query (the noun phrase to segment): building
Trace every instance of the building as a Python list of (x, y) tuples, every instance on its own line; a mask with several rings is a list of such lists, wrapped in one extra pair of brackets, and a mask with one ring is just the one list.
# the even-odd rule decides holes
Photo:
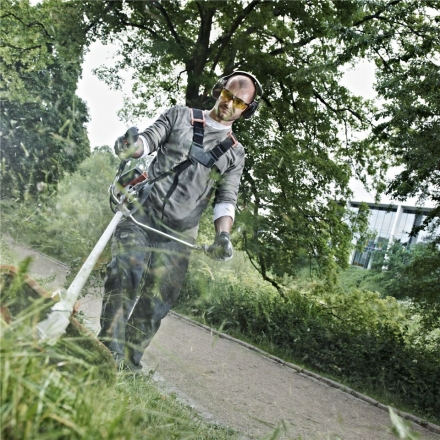
[[(423, 208), (398, 204), (381, 204), (367, 203), (370, 209), (369, 230), (375, 233), (375, 238), (369, 241), (367, 245), (362, 252), (356, 250), (352, 252), (350, 263), (365, 268), (371, 268), (373, 251), (385, 250), (391, 240), (398, 240), (407, 248), (416, 243), (425, 241), (428, 237), (427, 231), (422, 231), (416, 236), (409, 236), (413, 226), (421, 225), (426, 216), (431, 210), (431, 208)], [(352, 211), (357, 212), (361, 203), (359, 202), (349, 202), (349, 207)]]

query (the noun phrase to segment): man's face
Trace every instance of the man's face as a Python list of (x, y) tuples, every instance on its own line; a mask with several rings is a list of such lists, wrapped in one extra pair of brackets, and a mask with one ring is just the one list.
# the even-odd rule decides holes
[[(220, 121), (231, 122), (236, 121), (247, 108), (241, 109), (234, 105), (234, 99), (229, 99), (221, 94), (218, 98), (214, 108), (215, 114)], [(247, 87), (240, 87), (238, 79), (233, 77), (227, 83), (225, 87), (231, 94), (239, 98), (246, 103), (251, 103), (254, 95), (254, 87), (251, 82)]]

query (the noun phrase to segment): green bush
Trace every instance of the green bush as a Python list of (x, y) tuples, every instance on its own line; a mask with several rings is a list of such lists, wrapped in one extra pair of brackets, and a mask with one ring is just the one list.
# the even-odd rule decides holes
[(350, 266), (349, 268), (343, 271), (339, 275), (340, 283), (345, 290), (350, 291), (353, 289), (357, 289), (371, 291), (378, 291), (382, 292), (383, 284), (373, 276), (371, 271), (357, 266)]
[(410, 300), (414, 312), (420, 314), (426, 330), (429, 331), (440, 328), (440, 249), (434, 241), (415, 244), (408, 249), (398, 241), (394, 241), (391, 245), (386, 254), (382, 252), (375, 252), (370, 277), (381, 284), (381, 292), (387, 295), (391, 295), (397, 298)]

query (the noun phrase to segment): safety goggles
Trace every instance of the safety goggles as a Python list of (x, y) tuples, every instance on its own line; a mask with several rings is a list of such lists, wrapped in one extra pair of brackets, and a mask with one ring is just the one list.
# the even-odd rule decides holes
[(221, 96), (224, 100), (228, 101), (232, 100), (233, 102), (234, 107), (240, 110), (243, 110), (247, 108), (250, 104), (249, 104), (245, 102), (241, 99), (231, 93), (228, 89), (224, 88), (222, 88), (221, 92)]

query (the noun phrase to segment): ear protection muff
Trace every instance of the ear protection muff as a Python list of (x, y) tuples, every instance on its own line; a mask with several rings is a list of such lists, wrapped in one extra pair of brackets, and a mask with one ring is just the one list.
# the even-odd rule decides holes
[[(227, 82), (230, 78), (234, 76), (241, 75), (245, 76), (251, 79), (255, 87), (256, 91), (255, 97), (261, 97), (263, 93), (262, 87), (256, 77), (251, 74), (247, 72), (241, 71), (235, 71), (229, 75), (222, 77), (213, 88), (211, 93), (213, 97), (217, 100), (219, 97), (222, 90), (225, 86)], [(245, 109), (241, 115), (242, 119), (248, 119), (253, 116), (257, 109), (259, 104), (259, 102), (254, 98), (246, 110)]]

